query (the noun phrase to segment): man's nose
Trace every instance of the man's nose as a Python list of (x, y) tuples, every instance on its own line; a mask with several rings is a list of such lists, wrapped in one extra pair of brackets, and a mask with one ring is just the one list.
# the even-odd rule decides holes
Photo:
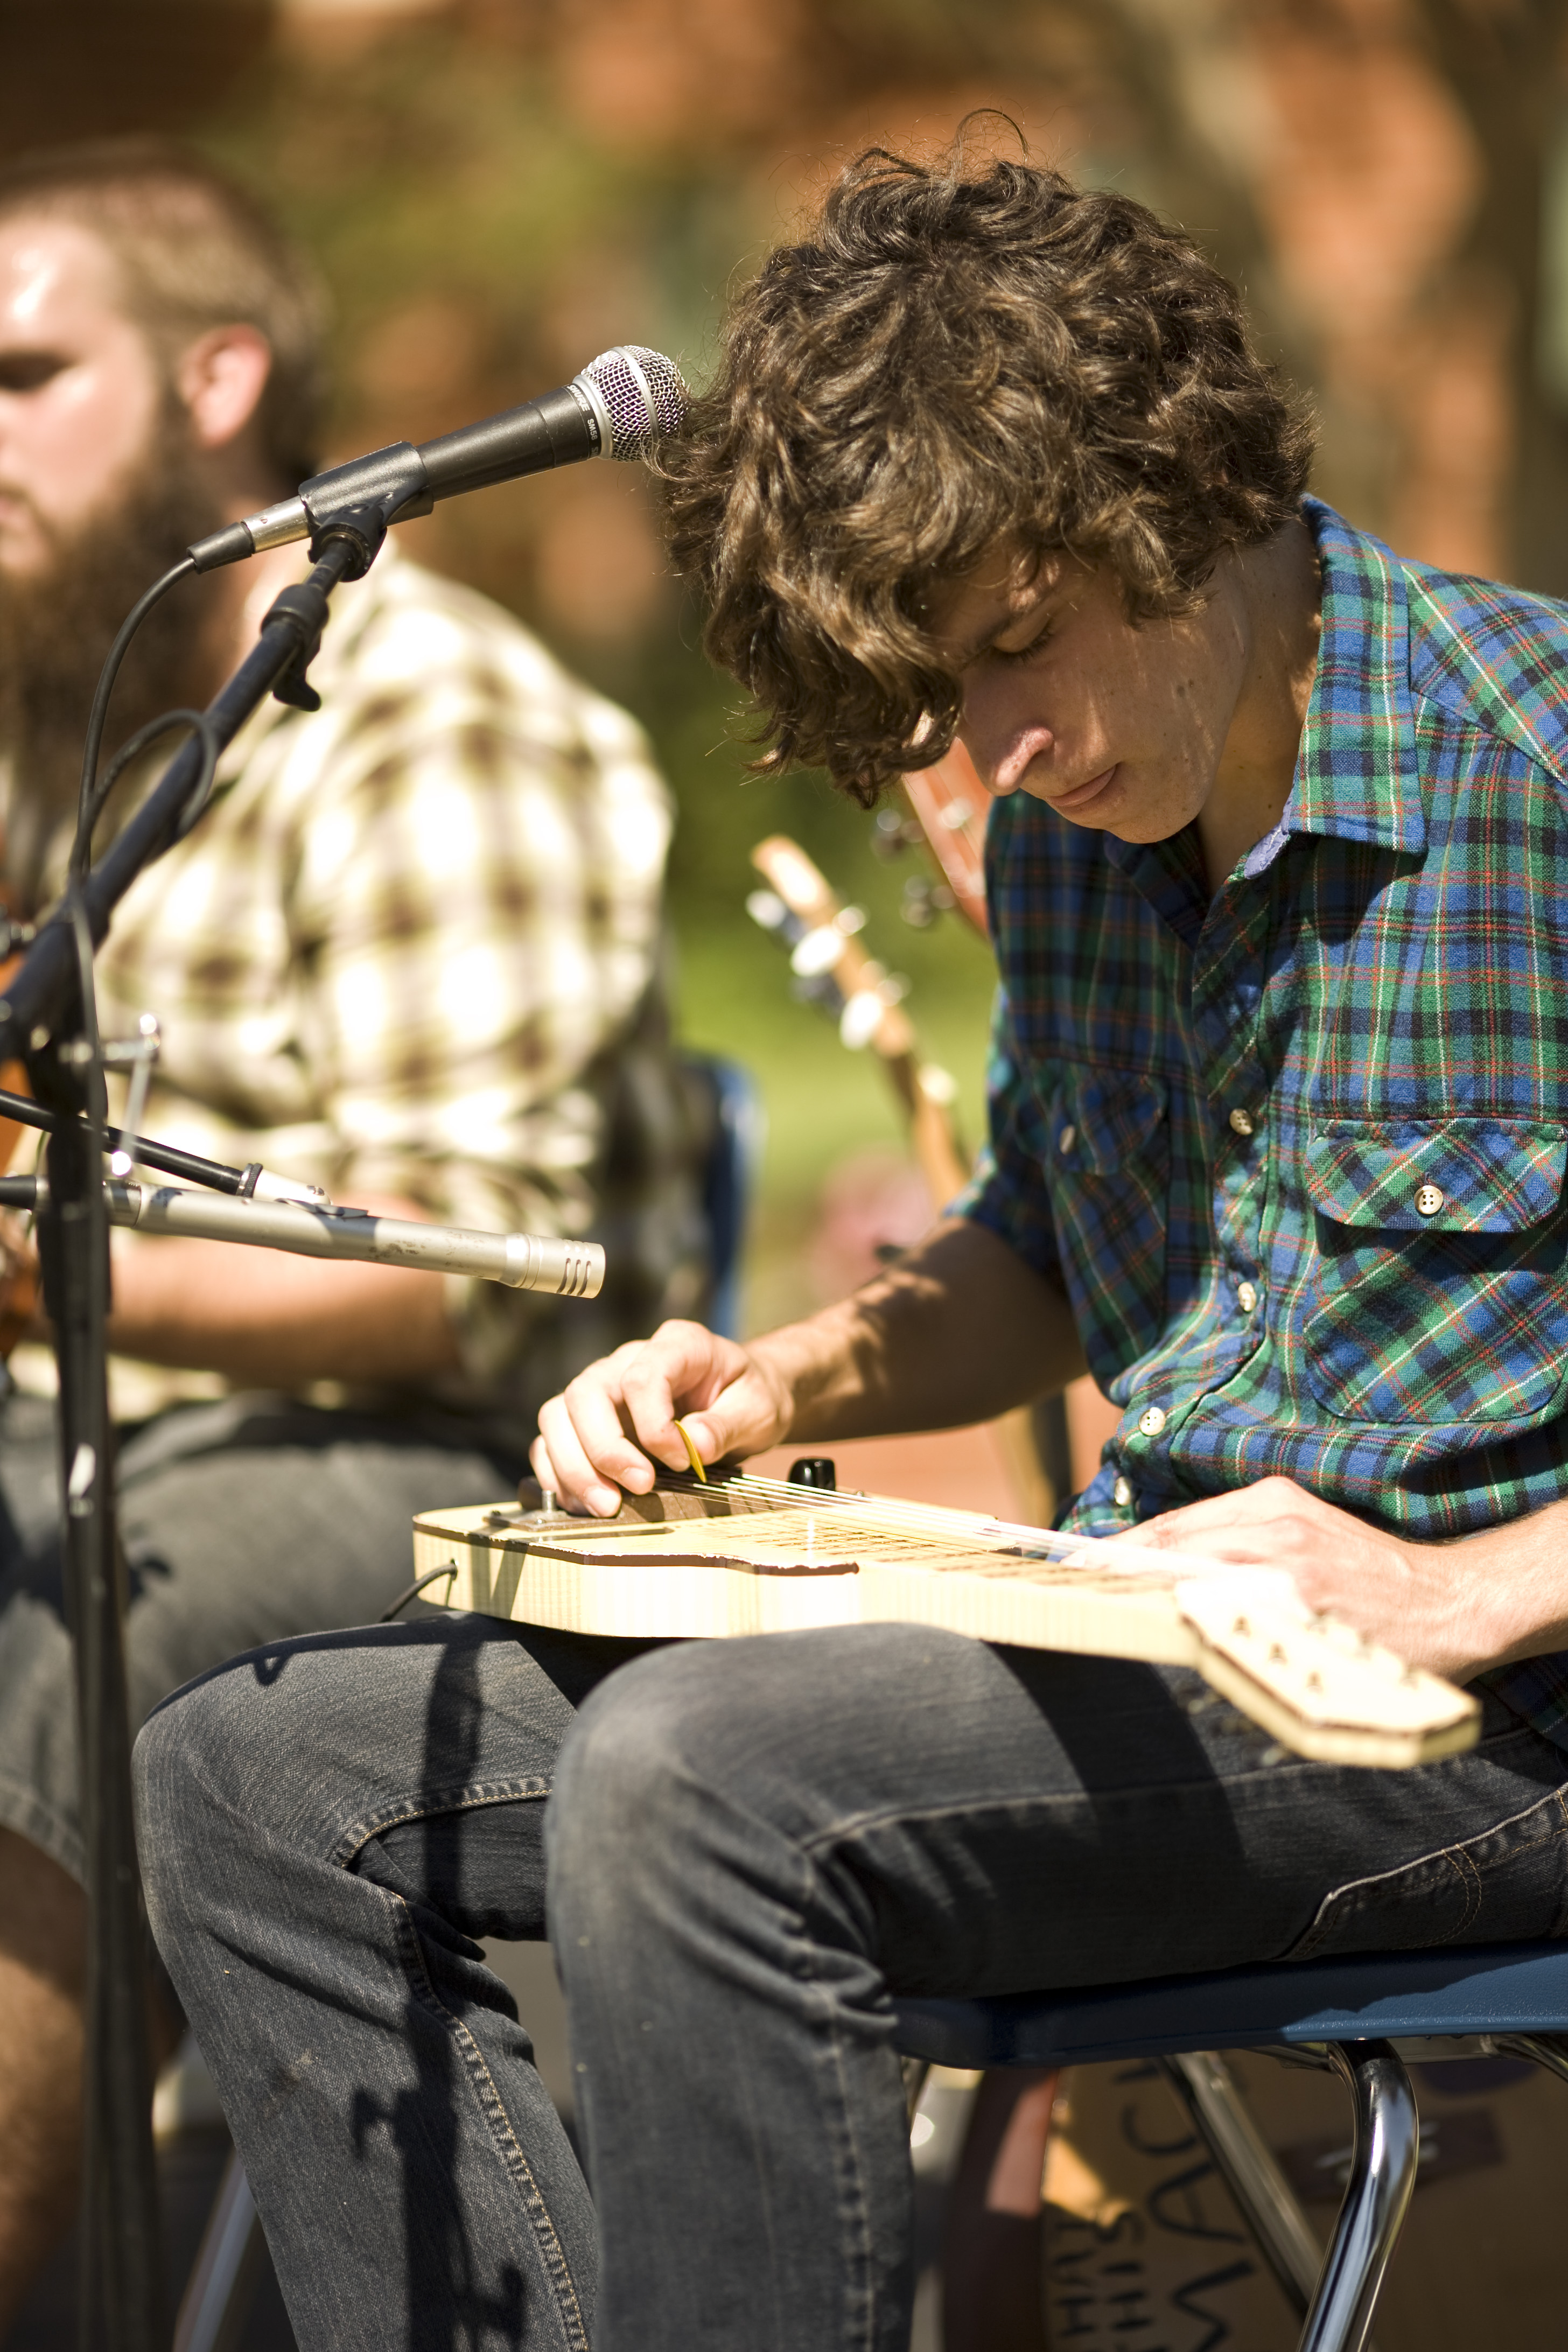
[(998, 798), (1023, 790), (1032, 762), (1054, 751), (1055, 732), (1039, 710), (1037, 691), (1020, 690), (1018, 678), (981, 666), (966, 677), (962, 730), (964, 743), (987, 790)]
[(1026, 776), (1034, 761), (1051, 752), (1055, 740), (1053, 730), (1041, 725), (992, 730), (973, 724), (967, 710), (960, 733), (984, 784), (994, 796), (1005, 797), (1023, 789)]

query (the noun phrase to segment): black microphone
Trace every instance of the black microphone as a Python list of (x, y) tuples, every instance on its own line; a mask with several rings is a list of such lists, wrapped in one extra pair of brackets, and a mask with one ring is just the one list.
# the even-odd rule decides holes
[(377, 509), (387, 524), (428, 513), (437, 499), (602, 455), (622, 461), (641, 457), (682, 423), (689, 397), (677, 364), (659, 352), (638, 345), (609, 349), (584, 368), (568, 385), (422, 445), (395, 444), (310, 478), (293, 497), (201, 539), (187, 550), (196, 571), (205, 572), (293, 541), (317, 538), (337, 519), (366, 507)]

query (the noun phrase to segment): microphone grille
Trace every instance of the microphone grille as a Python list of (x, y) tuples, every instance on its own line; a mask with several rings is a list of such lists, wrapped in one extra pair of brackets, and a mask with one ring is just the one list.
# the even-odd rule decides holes
[(621, 461), (647, 457), (658, 439), (679, 429), (690, 398), (677, 364), (662, 353), (640, 345), (612, 348), (589, 363), (574, 381), (595, 412), (601, 434), (601, 454)]

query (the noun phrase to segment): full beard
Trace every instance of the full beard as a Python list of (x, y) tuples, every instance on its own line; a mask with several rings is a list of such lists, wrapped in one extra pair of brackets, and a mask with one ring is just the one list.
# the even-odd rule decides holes
[[(0, 757), (10, 768), (0, 879), (7, 912), (31, 917), (57, 872), (77, 810), (86, 728), (100, 667), (122, 620), (142, 593), (223, 518), (198, 477), (184, 414), (171, 409), (163, 416), (143, 457), (94, 517), (67, 532), (38, 520), (53, 551), (47, 566), (19, 577), (0, 567)], [(106, 753), (162, 711), (209, 698), (214, 647), (193, 604), (193, 583), (186, 583), (162, 602), (143, 624), (121, 671), (105, 736)]]

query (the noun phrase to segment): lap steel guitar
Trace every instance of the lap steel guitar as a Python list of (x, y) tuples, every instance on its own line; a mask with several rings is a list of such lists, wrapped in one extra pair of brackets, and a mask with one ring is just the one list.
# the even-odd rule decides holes
[(446, 1606), (585, 1634), (649, 1639), (714, 1638), (879, 1622), (913, 1622), (1004, 1644), (1188, 1666), (1285, 1748), (1313, 1759), (1371, 1767), (1414, 1767), (1474, 1746), (1480, 1717), (1475, 1698), (1306, 1606), (1287, 1571), (1153, 1553), (1117, 1538), (1090, 1539), (971, 1514), (736, 1473), (707, 1481), (665, 1475), (649, 1496), (626, 1497), (616, 1517), (595, 1519), (509, 1505), (429, 1511), (415, 1518), (415, 1566), (427, 1598)]

